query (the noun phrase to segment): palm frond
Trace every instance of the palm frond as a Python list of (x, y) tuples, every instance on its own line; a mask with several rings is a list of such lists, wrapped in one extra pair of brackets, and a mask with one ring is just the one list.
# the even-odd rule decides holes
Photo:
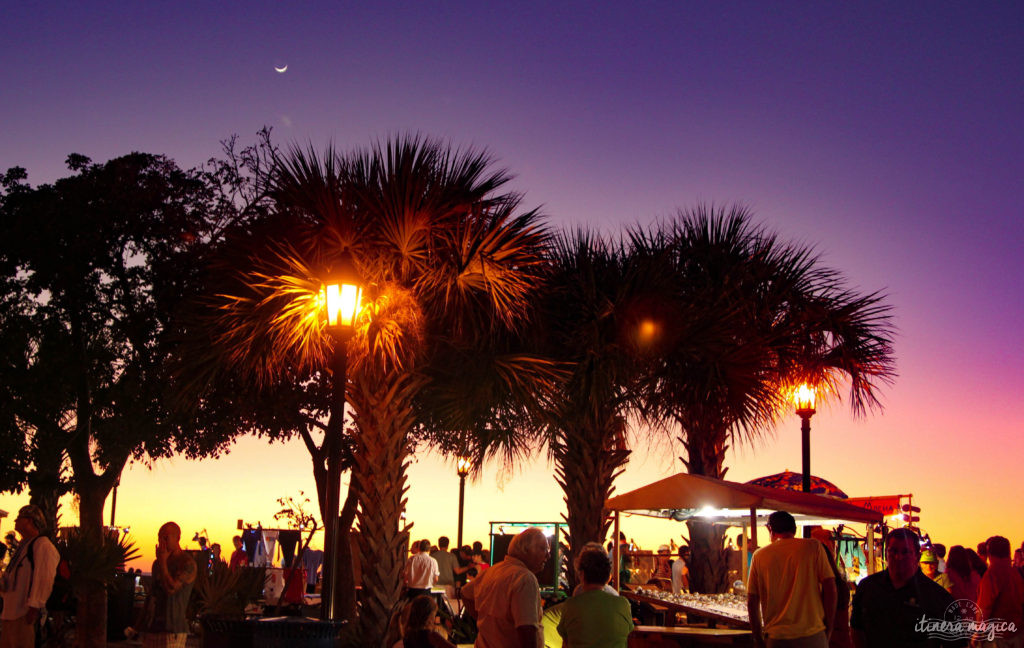
[(94, 585), (109, 585), (113, 583), (118, 569), (126, 563), (139, 557), (140, 553), (132, 540), (127, 537), (104, 533), (98, 537), (77, 527), (69, 529), (58, 538), (57, 543), (61, 556), (68, 561), (71, 573), (70, 580), (73, 589), (80, 592)]
[[(845, 288), (842, 274), (823, 265), (810, 247), (785, 243), (774, 234), (753, 223), (750, 211), (742, 206), (699, 205), (648, 231), (633, 229), (629, 237), (631, 247), (652, 258), (667, 249), (673, 258), (664, 268), (676, 278), (669, 298), (678, 304), (679, 332), (644, 380), (645, 414), (657, 420), (668, 418), (678, 421), (685, 435), (713, 434), (715, 439), (693, 440), (693, 448), (722, 448), (729, 438), (748, 443), (770, 432), (772, 426), (788, 408), (792, 385), (809, 380), (818, 385), (825, 398), (838, 394), (843, 379), (851, 380), (850, 401), (855, 414), (877, 405), (877, 386), (890, 383), (894, 375), (890, 313), (880, 293), (864, 296)], [(690, 457), (691, 466), (700, 457)]]
[(246, 371), (258, 382), (266, 384), (287, 367), (295, 367), (307, 371), (326, 366), (332, 343), (324, 328), (320, 283), (312, 266), (293, 248), (283, 246), (265, 251), (254, 269), (237, 271), (234, 293), (220, 293), (212, 297), (216, 312), (210, 325), (214, 344), (211, 352), (219, 354), (230, 365)]

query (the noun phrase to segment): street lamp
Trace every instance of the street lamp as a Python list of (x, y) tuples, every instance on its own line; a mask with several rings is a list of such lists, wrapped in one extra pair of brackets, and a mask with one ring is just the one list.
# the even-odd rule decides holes
[(795, 409), (797, 414), (801, 417), (802, 447), (802, 492), (810, 492), (811, 471), (810, 466), (810, 420), (815, 411), (815, 392), (814, 387), (804, 383), (797, 388), (794, 393)]
[(360, 306), (362, 289), (360, 278), (351, 257), (346, 251), (326, 267), (322, 277), (321, 298), (326, 310), (326, 328), (333, 339), (333, 351), (330, 365), (332, 380), (330, 416), (325, 442), (327, 453), (327, 471), (325, 523), (325, 551), (323, 567), (322, 606), (322, 618), (336, 621), (338, 613), (337, 578), (342, 438), (344, 421), (347, 355), (347, 342), (353, 334), (355, 321)]
[(463, 522), (465, 482), (471, 468), (471, 462), (469, 458), (460, 456), (457, 461), (457, 474), (460, 480), (459, 487), (459, 501), (458, 516), (457, 539), (457, 547), (462, 547), (463, 535)]

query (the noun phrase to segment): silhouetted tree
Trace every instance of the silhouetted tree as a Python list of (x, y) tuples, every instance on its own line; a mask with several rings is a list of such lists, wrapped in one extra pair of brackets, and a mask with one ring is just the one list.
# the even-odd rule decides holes
[[(208, 438), (196, 436), (192, 421), (177, 417), (169, 404), (166, 388), (171, 381), (167, 361), (175, 344), (177, 313), (198, 285), (206, 248), (236, 211), (224, 209), (210, 172), (181, 170), (167, 157), (134, 153), (96, 165), (82, 155), (70, 155), (67, 163), (73, 174), (51, 184), (29, 187), (22, 169), (7, 172), (0, 200), (0, 261), (3, 271), (3, 309), (0, 318), (0, 347), (5, 357), (0, 399), (3, 445), (12, 448), (12, 460), (5, 468), (5, 486), (14, 489), (29, 485), (32, 497), (54, 517), (57, 498), (68, 487), (78, 496), (81, 532), (97, 541), (101, 534), (104, 502), (129, 459), (150, 460), (180, 452), (193, 456), (219, 452), (238, 429), (236, 422), (209, 397), (204, 411), (224, 428)], [(99, 644), (105, 637), (105, 594), (101, 587), (84, 595), (77, 633), (83, 645)]]

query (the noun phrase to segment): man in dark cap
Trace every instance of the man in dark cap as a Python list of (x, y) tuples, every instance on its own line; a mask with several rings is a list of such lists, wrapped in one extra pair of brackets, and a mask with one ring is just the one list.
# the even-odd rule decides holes
[(15, 529), (21, 538), (18, 548), (5, 569), (0, 580), (0, 593), (3, 599), (3, 609), (0, 615), (0, 648), (32, 648), (35, 644), (36, 625), (40, 618), (42, 609), (51, 593), (58, 563), (60, 559), (58, 551), (49, 538), (44, 535), (48, 527), (45, 516), (38, 506), (28, 505), (21, 508), (15, 521)]

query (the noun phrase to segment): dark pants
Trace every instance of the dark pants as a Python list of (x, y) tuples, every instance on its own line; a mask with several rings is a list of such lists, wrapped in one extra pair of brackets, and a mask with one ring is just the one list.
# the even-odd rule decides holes
[(418, 596), (423, 595), (429, 595), (431, 591), (429, 588), (424, 589), (416, 588), (407, 588), (407, 598), (411, 600)]

